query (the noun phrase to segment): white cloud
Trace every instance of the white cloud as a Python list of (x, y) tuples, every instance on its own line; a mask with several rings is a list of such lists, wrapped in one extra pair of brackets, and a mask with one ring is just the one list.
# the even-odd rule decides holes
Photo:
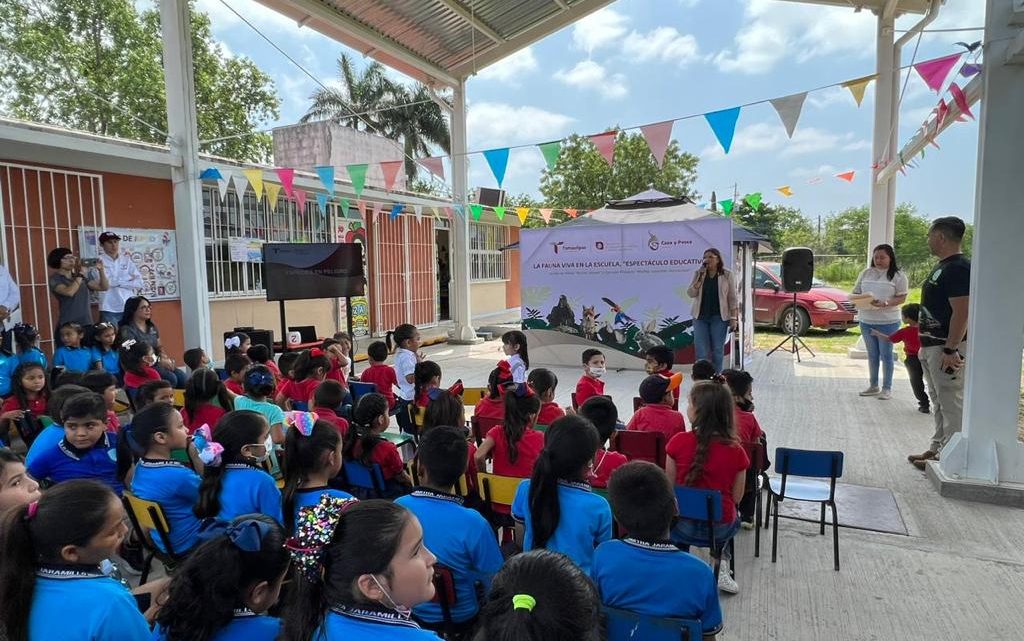
[[(312, 37), (319, 34), (312, 29), (299, 27), (296, 21), (257, 2), (250, 0), (227, 0), (227, 4), (255, 26), (263, 31), (276, 31), (277, 35), (286, 34), (291, 37)], [(196, 8), (209, 16), (213, 31), (218, 32), (239, 26), (249, 31), (254, 40), (260, 37), (249, 28), (238, 15), (219, 0), (197, 0)], [(266, 35), (273, 37), (273, 32)]]
[(575, 46), (589, 54), (598, 49), (615, 44), (627, 32), (628, 17), (609, 8), (604, 8), (589, 15), (576, 22), (573, 27), (572, 38)]
[(471, 148), (485, 148), (495, 145), (553, 140), (560, 138), (566, 134), (566, 130), (575, 120), (570, 116), (552, 112), (531, 106), (515, 106), (503, 103), (482, 102), (471, 104), (468, 109), (467, 122)]
[(519, 87), (522, 77), (538, 69), (539, 65), (531, 47), (527, 47), (480, 71), (476, 78), (494, 80)]
[[(778, 152), (779, 157), (786, 158), (828, 151), (853, 151), (870, 147), (870, 143), (859, 138), (850, 132), (840, 134), (813, 127), (798, 127), (792, 139), (788, 138), (784, 129), (778, 122), (762, 122), (739, 128), (734, 137), (729, 156), (733, 157), (756, 153)], [(723, 160), (726, 155), (719, 144), (716, 143), (705, 148), (701, 153), (702, 158), (708, 160)]]
[(646, 33), (640, 33), (634, 30), (623, 41), (623, 52), (627, 57), (636, 62), (660, 61), (684, 66), (701, 58), (697, 41), (693, 35), (681, 33), (673, 27), (663, 26)]
[(625, 76), (620, 73), (609, 74), (603, 66), (591, 60), (585, 60), (576, 64), (572, 69), (555, 71), (554, 78), (569, 86), (597, 91), (606, 99), (619, 99), (625, 97), (628, 90)]
[(839, 171), (836, 167), (828, 164), (823, 164), (815, 168), (798, 168), (791, 171), (789, 175), (792, 177), (801, 178), (816, 176), (824, 174), (833, 174)]
[(683, 7), (688, 9), (696, 7), (700, 2), (700, 0), (679, 0), (679, 2)]

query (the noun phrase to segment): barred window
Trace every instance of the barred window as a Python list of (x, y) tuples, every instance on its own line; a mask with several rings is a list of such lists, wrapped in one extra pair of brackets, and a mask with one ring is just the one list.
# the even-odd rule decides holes
[(333, 222), (336, 214), (336, 205), (329, 202), (327, 216), (321, 212), (313, 194), (305, 204), (305, 210), (300, 214), (296, 202), (281, 197), (272, 210), (264, 197), (257, 202), (254, 192), (247, 190), (240, 204), (232, 189), (222, 201), (217, 187), (203, 187), (203, 217), (208, 291), (211, 298), (246, 297), (264, 297), (263, 263), (234, 261), (231, 257), (229, 239), (238, 238), (262, 242), (335, 242)]
[(469, 244), (471, 267), (471, 281), (480, 281), (503, 280), (507, 278), (505, 253), (499, 250), (508, 243), (507, 227), (500, 225), (481, 223), (470, 223), (469, 230)]

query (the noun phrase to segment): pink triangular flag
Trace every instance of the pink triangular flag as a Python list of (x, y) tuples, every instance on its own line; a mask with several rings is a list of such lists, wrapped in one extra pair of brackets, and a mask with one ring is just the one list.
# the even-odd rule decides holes
[(447, 205), (444, 209), (449, 220), (454, 220), (453, 211), (452, 207), (447, 207)]
[(851, 170), (837, 174), (836, 173), (836, 178), (843, 180), (847, 182), (852, 182), (854, 179), (856, 171)]
[(429, 157), (425, 158), (419, 158), (415, 161), (443, 181), (445, 178), (444, 166), (442, 157)]
[(955, 54), (919, 63), (914, 65), (915, 69), (929, 87), (938, 93), (949, 74), (953, 68), (960, 60), (962, 53)]
[(357, 200), (357, 206), (361, 217), (365, 220), (367, 213), (367, 209), (366, 202), (362, 200)]
[(974, 120), (974, 116), (970, 109), (966, 96), (960, 87), (955, 82), (951, 84), (949, 89), (953, 96), (956, 104), (959, 108), (962, 114), (968, 116)]
[(305, 191), (301, 189), (295, 189), (294, 192), (299, 214), (304, 214), (307, 195)]
[(553, 209), (549, 208), (541, 208), (539, 210), (543, 219), (546, 224), (550, 222), (551, 217)]
[(564, 208), (565, 213), (571, 218), (575, 219), (576, 218), (578, 214), (578, 210), (574, 208)]
[(617, 131), (609, 131), (602, 133), (589, 136), (590, 141), (592, 142), (598, 151), (610, 166), (614, 163), (614, 153), (617, 134)]
[(386, 161), (380, 163), (384, 179), (385, 191), (392, 191), (397, 178), (398, 173), (405, 161), (399, 160), (397, 161)]
[(942, 126), (948, 114), (949, 109), (947, 104), (944, 99), (939, 98), (941, 99), (937, 107), (936, 125), (936, 129)]
[(671, 138), (674, 121), (667, 121), (659, 123), (650, 124), (640, 127), (641, 131), (654, 157), (659, 168), (661, 168), (666, 150)]
[(280, 180), (285, 192), (288, 197), (293, 197), (293, 193), (294, 169), (290, 168), (279, 168), (275, 170)]

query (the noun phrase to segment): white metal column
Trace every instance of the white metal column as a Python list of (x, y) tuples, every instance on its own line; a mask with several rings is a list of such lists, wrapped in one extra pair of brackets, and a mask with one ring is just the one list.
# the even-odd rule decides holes
[[(895, 140), (898, 132), (894, 131), (897, 122), (895, 89), (899, 76), (895, 59), (894, 34), (896, 0), (889, 0), (877, 18), (876, 67), (877, 72), (874, 116), (872, 158), (875, 165), (873, 176), (879, 171), (883, 162), (891, 158)], [(895, 180), (879, 181), (872, 180), (867, 254), (869, 263), (872, 248), (883, 243), (893, 243), (893, 210), (895, 198)]]
[(201, 346), (210, 352), (212, 345), (209, 304), (207, 290), (205, 250), (203, 229), (202, 188), (199, 179), (198, 138), (188, 0), (164, 0), (160, 3), (169, 141), (171, 148), (183, 158), (181, 167), (172, 167), (172, 183), (183, 328), (186, 347)]
[(453, 107), (451, 123), (451, 143), (453, 202), (462, 207), (463, 216), (456, 215), (452, 223), (452, 250), (450, 258), (452, 277), (449, 293), (451, 315), (455, 324), (453, 342), (476, 342), (476, 332), (472, 325), (470, 280), (468, 186), (469, 160), (467, 150), (465, 79), (461, 79), (453, 89)]

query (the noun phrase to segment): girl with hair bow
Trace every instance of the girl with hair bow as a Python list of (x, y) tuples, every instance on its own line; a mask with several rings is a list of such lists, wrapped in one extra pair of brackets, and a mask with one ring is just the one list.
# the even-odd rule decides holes
[[(505, 411), (503, 424), (488, 431), (475, 456), (475, 461), (478, 469), (484, 470), (488, 458), (492, 459), (493, 473), (504, 476), (527, 478), (531, 475), (534, 465), (544, 446), (545, 435), (533, 429), (541, 406), (540, 399), (526, 383), (507, 383), (504, 387), (504, 403)], [(509, 513), (507, 506), (495, 506), (494, 508), (503, 513)]]

